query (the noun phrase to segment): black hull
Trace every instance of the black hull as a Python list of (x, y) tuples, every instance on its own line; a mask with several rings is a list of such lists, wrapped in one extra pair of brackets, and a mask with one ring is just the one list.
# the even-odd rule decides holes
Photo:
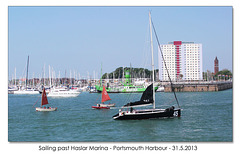
[(134, 120), (149, 119), (166, 118), (176, 117), (180, 117), (181, 115), (181, 109), (177, 109), (167, 108), (169, 109), (161, 110), (144, 111), (141, 111), (137, 113), (125, 114), (121, 115), (117, 114), (112, 117), (116, 120)]

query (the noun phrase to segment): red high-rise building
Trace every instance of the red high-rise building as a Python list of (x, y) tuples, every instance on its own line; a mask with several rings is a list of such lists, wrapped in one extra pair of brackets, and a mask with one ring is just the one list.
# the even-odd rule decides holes
[(217, 56), (214, 61), (214, 73), (215, 75), (218, 71), (219, 73), (219, 62), (217, 58)]

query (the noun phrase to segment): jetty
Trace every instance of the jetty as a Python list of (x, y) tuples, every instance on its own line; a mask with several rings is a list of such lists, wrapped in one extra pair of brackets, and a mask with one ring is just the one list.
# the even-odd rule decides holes
[(165, 82), (164, 87), (164, 92), (170, 92), (174, 91), (172, 90), (173, 88), (175, 92), (207, 92), (220, 91), (228, 89), (232, 89), (232, 81), (203, 81), (199, 82), (173, 82), (173, 86), (171, 90), (171, 86), (168, 82), (167, 85)]

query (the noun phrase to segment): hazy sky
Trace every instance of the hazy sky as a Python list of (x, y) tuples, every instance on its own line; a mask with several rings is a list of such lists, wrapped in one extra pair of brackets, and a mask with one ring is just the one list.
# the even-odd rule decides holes
[(121, 66), (129, 66), (131, 62), (132, 67), (146, 67), (143, 62), (147, 60), (145, 52), (148, 35), (148, 28), (149, 24), (148, 13), (151, 10), (153, 20), (161, 44), (166, 44), (173, 41), (189, 41), (202, 44), (203, 48), (203, 71), (207, 70), (214, 71), (214, 60), (216, 56), (218, 57), (220, 70), (227, 68), (232, 70), (232, 7), (41, 7), (8, 7), (8, 18), (9, 44), (8, 48), (9, 64), (9, 79), (14, 75), (15, 67), (17, 71), (17, 78), (25, 75), (26, 64), (28, 54), (30, 58), (29, 77), (31, 78), (34, 72), (36, 77), (43, 73), (44, 63), (47, 77), (49, 64), (55, 71), (57, 77), (60, 70), (61, 76), (65, 76), (65, 70), (68, 77), (71, 71), (73, 77), (73, 72), (80, 73), (81, 76), (86, 78), (88, 73), (93, 77), (93, 71), (97, 72), (100, 77), (101, 63), (103, 64), (103, 72), (110, 72)]

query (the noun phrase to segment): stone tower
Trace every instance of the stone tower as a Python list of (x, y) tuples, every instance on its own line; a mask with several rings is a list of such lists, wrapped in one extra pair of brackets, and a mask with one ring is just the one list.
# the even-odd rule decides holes
[(217, 56), (214, 61), (214, 73), (215, 75), (218, 71), (219, 73), (219, 62), (217, 58)]

